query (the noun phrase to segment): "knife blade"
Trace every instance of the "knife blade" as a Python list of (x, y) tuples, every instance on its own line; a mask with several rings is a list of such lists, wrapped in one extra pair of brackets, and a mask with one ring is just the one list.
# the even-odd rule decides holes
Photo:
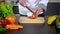
[(33, 12), (27, 5), (26, 7), (29, 11), (33, 13)]
[[(31, 13), (35, 13), (27, 6), (26, 7)], [(21, 4), (20, 4), (21, 6), (23, 5)]]

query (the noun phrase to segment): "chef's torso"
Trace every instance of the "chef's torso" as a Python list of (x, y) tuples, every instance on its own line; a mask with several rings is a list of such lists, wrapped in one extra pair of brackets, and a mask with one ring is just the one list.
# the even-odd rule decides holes
[[(40, 1), (43, 1), (41, 0), (25, 0), (26, 3), (29, 8), (33, 11), (36, 9), (34, 8), (37, 8)], [(19, 13), (23, 15), (27, 15), (27, 13), (31, 13), (27, 8), (20, 5), (20, 3), (18, 3), (19, 9)]]
[(40, 0), (26, 0), (27, 6), (31, 7), (32, 8), (36, 8), (38, 3), (39, 3)]

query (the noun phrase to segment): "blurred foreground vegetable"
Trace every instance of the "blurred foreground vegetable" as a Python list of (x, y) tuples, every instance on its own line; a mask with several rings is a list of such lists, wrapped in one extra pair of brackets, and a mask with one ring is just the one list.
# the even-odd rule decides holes
[(4, 32), (8, 29), (2, 27), (0, 24), (0, 32)]
[(13, 9), (12, 11), (13, 6), (9, 3), (2, 2), (1, 4), (0, 2), (0, 17), (5, 18), (3, 17), (10, 16), (14, 16)]
[[(16, 18), (14, 15), (12, 7), (13, 9), (13, 6), (9, 3), (2, 2), (1, 4), (0, 2), (0, 15), (1, 19), (0, 17), (0, 25), (7, 28), (8, 29), (16, 29), (23, 28), (23, 26), (17, 25), (15, 24)], [(2, 20), (3, 18), (3, 21), (1, 21)]]
[(49, 16), (48, 19), (48, 23), (49, 25), (53, 23), (54, 19), (55, 21), (57, 17), (57, 15), (52, 15), (54, 16)]
[(60, 16), (59, 16), (56, 21), (56, 28), (59, 29), (60, 29)]
[(5, 19), (1, 19), (0, 21), (0, 25), (2, 25), (4, 27), (8, 24), (10, 23), (6, 20)]
[(11, 25), (7, 25), (6, 28), (9, 29), (20, 29), (24, 27), (20, 25), (17, 25), (13, 24), (15, 25), (9, 24)]
[(16, 18), (15, 16), (7, 16), (5, 19), (9, 21), (10, 24), (6, 25), (6, 28), (9, 29), (18, 29), (23, 28), (23, 26), (17, 25), (15, 24)]
[(10, 24), (15, 24), (16, 18), (15, 16), (8, 16), (4, 19), (7, 20), (8, 20)]

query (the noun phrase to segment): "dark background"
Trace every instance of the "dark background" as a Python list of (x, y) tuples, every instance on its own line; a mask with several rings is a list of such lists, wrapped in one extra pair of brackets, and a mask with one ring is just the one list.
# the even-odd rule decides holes
[(54, 15), (59, 15), (60, 13), (60, 9), (59, 11), (60, 7), (60, 3), (48, 3), (47, 8), (46, 14), (47, 16)]

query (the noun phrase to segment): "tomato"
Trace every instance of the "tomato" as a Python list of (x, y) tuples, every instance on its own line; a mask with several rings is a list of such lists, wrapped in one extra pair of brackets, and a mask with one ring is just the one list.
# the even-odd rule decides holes
[(31, 14), (33, 15), (28, 18), (32, 19), (36, 19), (37, 16), (35, 14)]
[(4, 28), (7, 24), (6, 22), (1, 22), (1, 24)]
[(16, 17), (14, 16), (7, 16), (5, 19), (9, 21), (10, 24), (14, 24), (16, 19)]
[(1, 24), (4, 28), (9, 22), (5, 20), (3, 22), (1, 19), (0, 24), (0, 26)]

